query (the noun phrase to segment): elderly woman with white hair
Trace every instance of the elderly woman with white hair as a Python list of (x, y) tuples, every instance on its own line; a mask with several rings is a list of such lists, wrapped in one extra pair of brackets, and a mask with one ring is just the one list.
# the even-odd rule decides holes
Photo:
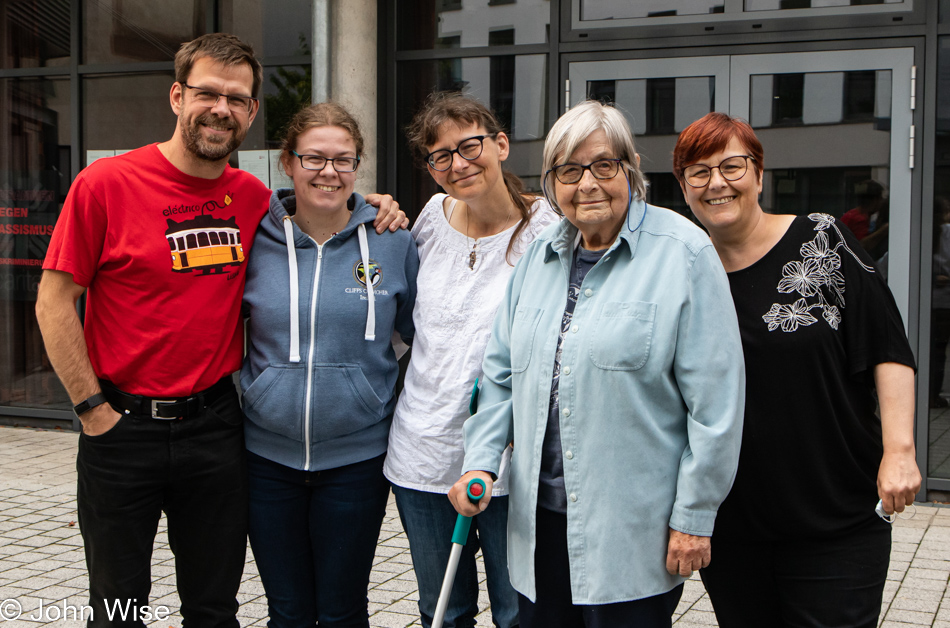
[[(744, 397), (744, 371), (738, 326), (725, 272), (706, 234), (675, 212), (644, 204), (646, 186), (629, 127), (618, 110), (590, 100), (571, 109), (551, 128), (543, 153), (545, 192), (566, 219), (544, 231), (528, 248), (512, 276), (497, 315), (484, 361), (478, 412), (465, 423), (465, 473), (449, 494), (458, 512), (469, 516), (490, 507), (491, 482), (508, 444), (514, 442), (509, 484), (509, 573), (519, 597), (521, 627), (668, 627), (686, 576), (710, 563), (710, 537), (718, 507), (731, 487), (737, 465)], [(485, 498), (476, 506), (465, 497), (465, 486), (475, 476), (488, 484)]]

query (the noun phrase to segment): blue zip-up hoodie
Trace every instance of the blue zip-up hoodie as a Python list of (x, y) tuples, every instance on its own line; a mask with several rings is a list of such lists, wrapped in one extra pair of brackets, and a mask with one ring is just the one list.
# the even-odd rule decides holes
[[(412, 316), (419, 258), (409, 231), (376, 233), (372, 225), (377, 211), (356, 193), (347, 201), (352, 214), (346, 228), (319, 246), (290, 219), (297, 207), (292, 189), (279, 189), (272, 195), (269, 211), (260, 224), (248, 263), (243, 312), (248, 319), (247, 355), (241, 372), (248, 451), (292, 468), (313, 471), (340, 467), (377, 457), (386, 451), (395, 400), (394, 389), (399, 369), (391, 341), (394, 330), (408, 343), (413, 335)], [(375, 290), (370, 295), (365, 288), (368, 275)]]

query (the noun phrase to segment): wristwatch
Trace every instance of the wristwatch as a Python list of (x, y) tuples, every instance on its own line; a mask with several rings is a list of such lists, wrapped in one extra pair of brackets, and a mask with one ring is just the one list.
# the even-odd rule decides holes
[(74, 412), (78, 417), (92, 409), (102, 404), (108, 402), (104, 394), (100, 392), (93, 395), (73, 407)]

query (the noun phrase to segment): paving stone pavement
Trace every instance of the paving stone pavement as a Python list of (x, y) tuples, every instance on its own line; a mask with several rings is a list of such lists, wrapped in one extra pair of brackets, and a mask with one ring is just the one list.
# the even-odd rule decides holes
[[(85, 625), (76, 616), (86, 602), (87, 578), (80, 534), (76, 520), (75, 487), (76, 433), (0, 426), (0, 628), (35, 628), (42, 625), (73, 628)], [(918, 504), (915, 517), (895, 523), (891, 559), (882, 612), (881, 628), (911, 628), (915, 626), (950, 628), (950, 508)], [(382, 628), (417, 626), (417, 590), (407, 542), (391, 499), (379, 539), (368, 595), (371, 627)], [(151, 606), (166, 606), (173, 614), (149, 625), (155, 628), (181, 627), (173, 564), (163, 518), (156, 541), (152, 564), (153, 584)], [(707, 628), (717, 625), (710, 602), (697, 575), (688, 581), (673, 620), (677, 628)], [(242, 626), (266, 626), (267, 618), (266, 600), (250, 549), (239, 597)], [(491, 627), (487, 595), (482, 587), (478, 628)], [(19, 619), (8, 619), (19, 607), (23, 612)]]

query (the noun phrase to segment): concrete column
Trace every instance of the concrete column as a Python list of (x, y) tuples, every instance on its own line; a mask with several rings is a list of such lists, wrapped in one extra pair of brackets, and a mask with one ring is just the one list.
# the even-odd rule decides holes
[(363, 160), (360, 165), (356, 188), (359, 193), (376, 192), (377, 183), (377, 7), (376, 0), (323, 0), (331, 3), (330, 18), (330, 98), (347, 108), (358, 120), (364, 140)]

